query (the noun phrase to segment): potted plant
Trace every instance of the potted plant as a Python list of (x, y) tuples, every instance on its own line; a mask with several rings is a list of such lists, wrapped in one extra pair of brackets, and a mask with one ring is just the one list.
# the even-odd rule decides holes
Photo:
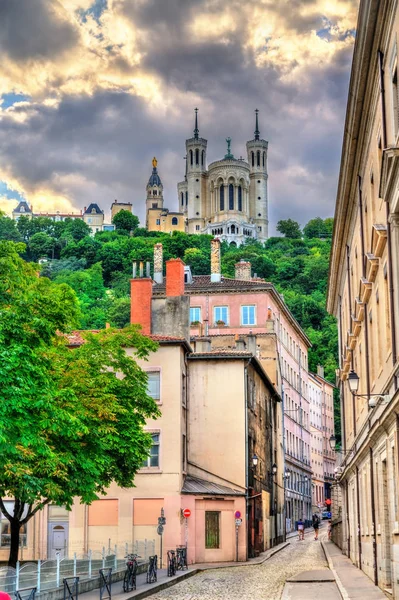
[(225, 322), (222, 320), (218, 320), (217, 319), (216, 324), (218, 327), (222, 327), (225, 326)]
[(200, 327), (201, 323), (201, 322), (197, 320), (195, 321), (191, 321), (190, 326), (193, 327)]

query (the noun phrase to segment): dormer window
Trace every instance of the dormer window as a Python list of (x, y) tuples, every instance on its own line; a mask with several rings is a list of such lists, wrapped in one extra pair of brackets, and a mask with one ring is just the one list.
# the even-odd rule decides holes
[(92, 214), (96, 214), (96, 209), (94, 208), (92, 208), (91, 212)]
[(22, 205), (20, 208), (20, 212), (23, 213), (25, 212), (25, 209)]

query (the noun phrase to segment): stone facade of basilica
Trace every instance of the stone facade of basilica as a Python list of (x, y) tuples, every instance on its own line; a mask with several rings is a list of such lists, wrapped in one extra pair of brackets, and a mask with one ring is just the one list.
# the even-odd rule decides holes
[(242, 158), (235, 158), (230, 149), (231, 139), (227, 138), (227, 153), (223, 158), (207, 165), (207, 140), (199, 136), (197, 108), (196, 110), (194, 136), (186, 140), (186, 171), (184, 180), (178, 183), (178, 192), (179, 212), (171, 212), (163, 207), (163, 187), (158, 173), (156, 160), (153, 161), (153, 172), (147, 185), (146, 224), (149, 230), (170, 232), (176, 230), (184, 231), (195, 234), (210, 234), (237, 246), (241, 244), (248, 238), (253, 238), (263, 242), (268, 236), (268, 187), (267, 158), (268, 142), (261, 139), (258, 124), (258, 113), (256, 109), (256, 125), (253, 139), (247, 142), (247, 161)]

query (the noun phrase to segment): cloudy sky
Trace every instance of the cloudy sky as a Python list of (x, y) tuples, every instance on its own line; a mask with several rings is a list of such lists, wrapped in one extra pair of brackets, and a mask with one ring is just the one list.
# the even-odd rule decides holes
[(235, 156), (245, 155), (245, 141), (253, 138), (255, 108), (259, 108), (261, 136), (269, 141), (269, 183), (271, 231), (279, 218), (294, 218), (302, 224), (314, 216), (333, 216), (358, 1), (352, 0), (96, 0), (0, 0), (0, 208), (9, 213), (21, 196), (33, 204), (34, 210), (77, 210), (95, 201), (108, 213), (112, 200), (132, 201), (135, 213), (144, 220), (145, 188), (151, 169), (151, 158), (156, 155), (167, 207), (177, 209), (176, 185), (184, 176), (185, 139), (192, 136), (194, 108), (199, 107), (200, 134), (208, 140), (208, 163), (225, 155), (225, 138), (230, 135)]

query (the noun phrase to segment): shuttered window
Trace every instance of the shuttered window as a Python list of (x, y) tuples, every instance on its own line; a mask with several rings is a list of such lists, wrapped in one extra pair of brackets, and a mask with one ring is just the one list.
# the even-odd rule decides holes
[(220, 511), (205, 511), (205, 549), (216, 549), (220, 548)]

